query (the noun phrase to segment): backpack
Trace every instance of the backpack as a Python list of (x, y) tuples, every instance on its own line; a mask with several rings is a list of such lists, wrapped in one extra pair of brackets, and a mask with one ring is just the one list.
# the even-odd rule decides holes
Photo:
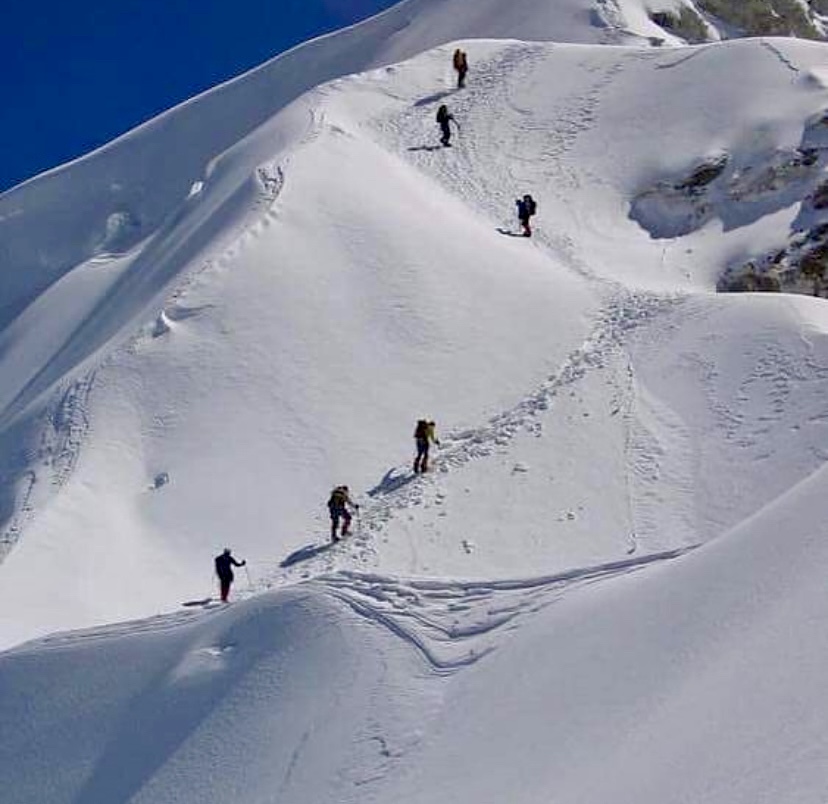
[(327, 505), (330, 511), (341, 510), (345, 507), (348, 496), (347, 492), (344, 487), (340, 486), (333, 489), (332, 491)]
[(449, 118), (448, 107), (444, 104), (439, 107), (436, 116), (436, 121), (439, 123), (447, 122)]
[(417, 423), (414, 434), (414, 439), (428, 439), (428, 422), (425, 420), (418, 420)]

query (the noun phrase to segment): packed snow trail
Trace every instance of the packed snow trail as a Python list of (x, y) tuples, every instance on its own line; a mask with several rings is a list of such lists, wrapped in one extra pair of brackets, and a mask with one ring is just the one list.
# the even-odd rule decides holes
[[(513, 176), (513, 163), (520, 164), (520, 158), (498, 140), (504, 129), (493, 129), (497, 108), (505, 103), (517, 114), (525, 114), (510, 98), (508, 86), (520, 86), (542, 58), (544, 48), (525, 45), (496, 47), (494, 55), (475, 64), (475, 81), (468, 92), (439, 92), (419, 99), (402, 115), (378, 123), (392, 152), (426, 154), (414, 162), (423, 170), (422, 160), (435, 156), (426, 146), (405, 145), (425, 114), (432, 118), (434, 108), (448, 96), (463, 98), (464, 105), (454, 109), (473, 133), (461, 134), (462, 145), (446, 155), (440, 180), (449, 190), (478, 205), (478, 213), (491, 216), (513, 205), (504, 192), (537, 171), (538, 163), (553, 171), (541, 179), (535, 174), (531, 181), (570, 188), (579, 186), (577, 171), (562, 161), (580, 131), (588, 129), (600, 96), (620, 67), (615, 54), (595, 79), (586, 72), (587, 89), (580, 87), (565, 100), (562, 109), (557, 108), (552, 151), (542, 147), (533, 160), (526, 160), (522, 177)], [(570, 247), (565, 249), (566, 263), (580, 275), (608, 290), (612, 298), (589, 340), (570, 355), (561, 368), (537, 390), (513, 409), (491, 419), (488, 425), (449, 434), (438, 464), (442, 473), (489, 454), (493, 448), (504, 446), (518, 430), (528, 426), (540, 435), (537, 413), (548, 409), (551, 399), (564, 387), (578, 380), (590, 364), (600, 365), (619, 344), (622, 331), (631, 326), (639, 326), (656, 300), (627, 294), (618, 283), (604, 280), (580, 262)], [(392, 495), (365, 509), (363, 526), (350, 545), (362, 564), (371, 561), (372, 547), (367, 535), (381, 527), (397, 508), (403, 510), (422, 501), (421, 483), (414, 483)], [(625, 548), (634, 526), (629, 522), (619, 525), (619, 535)], [(336, 95), (354, 81), (346, 80), (337, 84), (332, 101), (336, 109)], [(389, 73), (381, 70), (373, 81), (386, 84)], [(324, 556), (328, 566), (341, 551), (331, 551)], [(469, 143), (489, 141), (488, 147), (475, 148)], [(303, 562), (301, 576), (308, 577), (310, 567)], [(526, 140), (525, 132), (511, 134), (518, 141)], [(493, 159), (492, 147), (507, 158)]]
[[(708, 486), (703, 475), (693, 468), (695, 448), (691, 429), (652, 393), (652, 383), (644, 389), (636, 378), (637, 363), (611, 325), (615, 319), (651, 327), (656, 314), (669, 314), (665, 325), (657, 321), (649, 340), (663, 348), (676, 322), (673, 313), (677, 297), (675, 290), (643, 293), (624, 284), (626, 266), (608, 265), (581, 255), (567, 229), (579, 235), (578, 245), (587, 243), (582, 232), (593, 228), (589, 217), (578, 217), (589, 205), (574, 203), (598, 189), (610, 197), (619, 190), (577, 153), (580, 141), (596, 140), (596, 123), (604, 116), (617, 114), (615, 98), (626, 67), (635, 72), (634, 81), (672, 57), (650, 51), (603, 50), (599, 59), (577, 47), (559, 48), (521, 44), (503, 47), (478, 43), (471, 45), (475, 68), (465, 90), (448, 89), (416, 97), (393, 94), (394, 113), (376, 116), (366, 124), (366, 128), (485, 216), (494, 221), (513, 208), (513, 197), (528, 189), (540, 197), (548, 215), (541, 213), (533, 240), (547, 250), (553, 261), (562, 263), (594, 285), (607, 307), (597, 318), (595, 333), (542, 389), (512, 411), (492, 418), (490, 428), (469, 428), (469, 441), (457, 448), (453, 439), (444, 454), (442, 470), (505, 445), (527, 418), (547, 409), (552, 394), (574, 377), (580, 378), (579, 363), (598, 365), (609, 362), (616, 348), (621, 359), (609, 384), (623, 389), (617, 410), (624, 410), (626, 521), (616, 524), (621, 539), (630, 534), (631, 550), (638, 547), (639, 528), (647, 537), (676, 525), (672, 538), (693, 543), (701, 531), (707, 538), (739, 522), (728, 498), (729, 515), (699, 516), (696, 488)], [(661, 246), (642, 242), (642, 233), (633, 222), (615, 220), (606, 240), (623, 239), (643, 254), (642, 244), (648, 249), (649, 270), (662, 273), (655, 286), (674, 281), (677, 289), (687, 282), (667, 263)], [(435, 149), (427, 144), (436, 140), (433, 110), (444, 101), (461, 122), (462, 129), (451, 149)], [(549, 57), (562, 51), (571, 66), (564, 78), (565, 92), (553, 103), (540, 104), (542, 88), (552, 72)], [(641, 478), (662, 475), (675, 492), (666, 499)], [(450, 56), (448, 47), (422, 57), (437, 74), (439, 61)], [(406, 505), (423, 501), (415, 483), (413, 494), (396, 494)], [(753, 62), (761, 54), (755, 48), (748, 53), (743, 46), (738, 58)], [(801, 478), (818, 467), (818, 460), (807, 460)], [(655, 429), (640, 422), (653, 416), (662, 423)], [(648, 333), (638, 332), (635, 339), (644, 346)], [(436, 492), (436, 505), (444, 503), (446, 493)], [(628, 312), (649, 307), (652, 315)], [(600, 242), (602, 233), (595, 231), (593, 241)], [(818, 362), (814, 379), (821, 384)], [(707, 495), (718, 496), (715, 489), (706, 488)], [(375, 79), (380, 86), (385, 78), (378, 74)], [(800, 361), (798, 355), (790, 354), (788, 360)], [(703, 49), (708, 58), (717, 51)], [(557, 200), (552, 213), (548, 201)]]
[[(503, 189), (524, 179), (552, 189), (559, 209), (570, 195), (584, 192), (595, 176), (578, 177), (583, 163), (571, 156), (579, 139), (592, 132), (604, 96), (622, 73), (622, 62), (647, 68), (650, 52), (605, 51), (600, 69), (594, 66), (587, 49), (569, 48), (564, 55), (579, 66), (573, 88), (567, 86), (563, 101), (553, 106), (547, 142), (544, 125), (526, 126), (527, 102), (513, 99), (516, 92), (529, 91), (537, 82), (532, 73), (545, 69), (542, 46), (480, 44), (481, 51), (491, 48), (493, 56), (480, 59), (474, 74), (481, 87), (471, 82), (468, 91), (448, 94), (467, 101), (459, 110), (470, 121), (453, 151), (407, 151), (401, 138), (417, 130), (415, 120), (419, 119), (424, 136), (435, 137), (432, 109), (442, 98), (440, 93), (416, 97), (412, 105), (405, 102), (402, 116), (359, 114), (359, 127), (370, 132), (393, 132), (391, 145), (383, 146), (412, 160), (418, 169), (436, 173), (441, 184), (490, 219), (512, 206), (512, 198)], [(697, 519), (683, 513), (692, 503), (682, 504), (682, 526), (668, 536), (663, 524), (666, 505), (662, 501), (643, 513), (636, 513), (636, 473), (653, 470), (646, 433), (642, 436), (634, 408), (635, 368), (621, 341), (623, 330), (675, 306), (677, 295), (626, 290), (617, 277), (601, 275), (602, 266), (591, 267), (573, 249), (561, 248), (570, 235), (544, 240), (542, 225), (536, 243), (515, 243), (516, 249), (539, 248), (598, 288), (607, 309), (597, 317), (594, 332), (535, 393), (482, 427), (465, 427), (449, 434), (439, 467), (445, 471), (501, 450), (519, 432), (541, 433), (538, 413), (548, 410), (552, 396), (583, 375), (583, 367), (609, 368), (608, 384), (619, 390), (612, 411), (623, 411), (621, 435), (625, 459), (622, 469), (624, 491), (614, 519), (612, 542), (616, 554), (639, 549), (665, 549), (671, 542), (658, 541), (646, 548), (646, 540), (661, 529), (674, 545), (694, 542)], [(306, 145), (327, 145), (328, 132), (348, 134), (352, 120), (350, 105), (378, 89), (395, 102), (404, 98), (386, 89), (389, 82), (396, 83), (411, 66), (403, 65), (367, 76), (344, 79), (318, 93), (314, 135)], [(382, 536), (383, 524), (395, 510), (403, 514), (422, 505), (427, 482), (408, 486), (391, 495), (384, 495), (365, 508), (362, 533), (345, 549), (324, 554), (323, 567), (351, 552), (358, 567), (376, 566), (376, 536)], [(504, 110), (520, 124), (516, 141), (531, 143), (535, 135), (543, 158), (517, 160), (499, 138), (513, 129), (503, 125)], [(691, 496), (693, 478), (677, 467), (674, 483), (684, 497)], [(693, 460), (688, 446), (692, 438), (689, 432), (682, 435), (681, 459)], [(428, 66), (448, 54), (448, 48), (420, 59)], [(322, 534), (328, 530), (323, 515), (311, 529)], [(475, 550), (474, 537), (462, 540), (467, 553)], [(523, 161), (521, 178), (514, 177), (514, 163)], [(432, 497), (439, 506), (445, 495), (438, 488)], [(304, 562), (299, 572), (306, 578), (312, 565)], [(599, 557), (579, 554), (576, 563)], [(650, 437), (650, 454), (661, 446)], [(401, 471), (390, 470), (392, 479), (401, 477)], [(631, 471), (628, 459), (641, 463)], [(670, 451), (677, 451), (674, 437)]]
[[(389, 149), (410, 158), (418, 168), (432, 175), (480, 213), (494, 221), (502, 221), (506, 231), (515, 229), (514, 199), (525, 192), (552, 191), (560, 204), (565, 205), (571, 193), (582, 185), (582, 172), (566, 158), (579, 135), (590, 128), (602, 93), (609, 88), (613, 77), (621, 67), (617, 55), (610, 49), (605, 67), (598, 68), (593, 57), (589, 71), (581, 71), (582, 82), (568, 88), (567, 94), (556, 103), (551, 126), (521, 105), (515, 91), (534, 75), (549, 52), (547, 47), (522, 43), (495, 49), (493, 55), (486, 55), (490, 47), (476, 43), (473, 77), (462, 90), (447, 90), (422, 97), (401, 113), (372, 123)], [(534, 241), (544, 244), (558, 259), (589, 280), (597, 280), (598, 275), (579, 260), (569, 239), (553, 232), (545, 221), (552, 220), (548, 194), (543, 198)], [(433, 118), (437, 106), (445, 101), (461, 127), (451, 151), (429, 148), (428, 143), (435, 141)], [(430, 59), (444, 58), (449, 49), (437, 49)], [(503, 126), (504, 114), (508, 115), (510, 126)]]
[[(599, 67), (593, 53), (585, 70), (580, 60), (588, 53), (575, 51), (577, 66), (575, 83), (552, 109), (550, 127), (538, 121), (516, 97), (542, 66), (549, 49), (539, 45), (474, 43), (477, 48), (472, 81), (465, 90), (448, 89), (421, 96), (408, 105), (396, 91), (385, 88), (390, 78), (409, 68), (405, 65), (367, 77), (369, 89), (387, 93), (395, 105), (394, 113), (369, 114), (369, 121), (359, 124), (375, 137), (378, 133), (385, 148), (411, 159), (418, 169), (435, 174), (442, 185), (487, 218), (496, 220), (505, 210), (512, 211), (514, 195), (525, 189), (543, 187), (553, 191), (560, 207), (593, 176), (583, 175), (583, 167), (568, 157), (578, 137), (592, 127), (603, 94), (608, 92), (624, 61), (619, 53), (609, 50)], [(562, 366), (535, 391), (511, 410), (492, 417), (487, 425), (449, 433), (435, 466), (442, 474), (504, 447), (517, 432), (525, 429), (539, 436), (543, 427), (537, 415), (548, 410), (553, 398), (569, 385), (581, 379), (590, 366), (604, 368), (620, 354), (623, 374), (611, 381), (618, 387), (630, 384), (631, 363), (623, 355), (624, 330), (639, 326), (659, 311), (676, 304), (676, 295), (632, 294), (617, 280), (603, 276), (580, 259), (569, 236), (554, 234), (545, 238), (543, 233), (534, 240), (590, 284), (595, 285), (606, 304), (589, 339), (570, 354)], [(358, 565), (369, 566), (377, 560), (374, 542), (390, 517), (424, 502), (424, 481), (407, 482), (405, 467), (386, 472), (386, 486), (377, 485), (378, 498), (363, 508), (363, 523), (348, 548)], [(441, 102), (448, 102), (464, 126), (453, 149), (435, 150), (427, 144), (437, 138), (433, 112)], [(632, 482), (625, 477), (625, 521), (616, 523), (615, 539), (623, 551), (638, 549)], [(342, 113), (338, 97), (356, 83), (360, 93), (367, 79), (361, 77), (338, 82), (330, 89), (331, 118)], [(624, 410), (622, 439), (629, 446), (633, 438), (629, 394), (615, 408)], [(447, 56), (451, 48), (443, 48), (420, 59), (430, 65)], [(330, 569), (342, 556), (342, 549), (319, 556)], [(289, 571), (308, 578), (312, 567), (304, 561), (301, 568)], [(503, 126), (504, 109), (512, 126)], [(517, 149), (522, 147), (531, 158), (522, 157)], [(318, 531), (325, 532), (324, 520), (318, 522)], [(436, 491), (437, 505), (443, 495)]]
[[(599, 321), (591, 337), (567, 358), (557, 372), (513, 408), (493, 417), (484, 425), (442, 435), (440, 448), (432, 447), (431, 471), (427, 475), (414, 476), (409, 465), (393, 467), (366, 495), (352, 525), (352, 534), (340, 544), (327, 549), (310, 544), (280, 561), (280, 568), (288, 572), (276, 571), (266, 579), (266, 586), (295, 577), (307, 578), (321, 569), (332, 572), (343, 559), (354, 559), (362, 567), (375, 565), (377, 556), (376, 540), (382, 538), (389, 522), (417, 507), (442, 504), (446, 495), (441, 490), (445, 476), (461, 470), (471, 461), (479, 461), (507, 450), (511, 441), (521, 432), (536, 438), (543, 436), (545, 418), (555, 415), (552, 407), (563, 393), (580, 382), (589, 371), (605, 371), (614, 377), (618, 372), (617, 361), (625, 355), (625, 343), (638, 327), (646, 327), (652, 318), (679, 303), (677, 299), (641, 296), (629, 298), (630, 306), (613, 309)], [(631, 423), (626, 419), (634, 402), (627, 389), (619, 398), (611, 412), (612, 416), (625, 408), (623, 419), (624, 439), (630, 439)], [(627, 536), (636, 532), (633, 519), (616, 523), (615, 539), (620, 551), (630, 546)], [(320, 516), (315, 528), (321, 535), (326, 532), (325, 516)], [(628, 485), (624, 490), (632, 506), (632, 490)]]

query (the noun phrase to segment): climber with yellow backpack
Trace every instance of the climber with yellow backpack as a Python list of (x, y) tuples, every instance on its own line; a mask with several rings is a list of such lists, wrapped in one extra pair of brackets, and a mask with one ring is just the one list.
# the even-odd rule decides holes
[(415, 429), (414, 436), (416, 448), (416, 456), (414, 462), (413, 469), (415, 474), (424, 473), (428, 471), (428, 462), (430, 445), (433, 443), (439, 447), (440, 443), (436, 436), (436, 425), (434, 421), (430, 420), (421, 419), (417, 421)]
[[(327, 504), (331, 520), (331, 542), (337, 542), (348, 534), (352, 518), (351, 509), (358, 511), (360, 506), (352, 501), (347, 484), (335, 487), (332, 491)], [(343, 521), (341, 536), (339, 532), (339, 521)]]

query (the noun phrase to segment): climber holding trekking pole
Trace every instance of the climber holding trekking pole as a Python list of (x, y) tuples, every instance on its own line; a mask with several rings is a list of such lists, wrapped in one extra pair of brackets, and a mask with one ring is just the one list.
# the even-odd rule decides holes
[[(352, 517), (351, 510), (359, 512), (359, 505), (352, 501), (347, 485), (336, 486), (332, 491), (328, 501), (328, 508), (331, 520), (331, 541), (336, 542), (348, 535)], [(343, 523), (340, 536), (339, 529), (340, 519)]]
[(441, 131), (441, 144), (445, 147), (450, 147), (451, 130), (449, 124), (453, 121), (459, 132), (460, 127), (453, 115), (448, 110), (447, 105), (441, 104), (436, 115), (436, 119)]
[(234, 578), (232, 567), (246, 567), (246, 560), (238, 561), (232, 556), (230, 548), (225, 548), (221, 555), (216, 557), (214, 561), (215, 571), (220, 583), (220, 598), (222, 602), (227, 602), (231, 585), (232, 585)]

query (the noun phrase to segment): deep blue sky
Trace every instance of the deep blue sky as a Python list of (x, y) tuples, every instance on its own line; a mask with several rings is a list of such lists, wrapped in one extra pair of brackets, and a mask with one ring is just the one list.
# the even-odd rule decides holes
[(364, 18), (376, 9), (392, 5), (394, 0), (147, 0), (91, 0), (72, 2), (9, 0), (4, 4), (0, 32), (0, 191), (99, 146), (167, 108), (256, 65), (299, 42)]

